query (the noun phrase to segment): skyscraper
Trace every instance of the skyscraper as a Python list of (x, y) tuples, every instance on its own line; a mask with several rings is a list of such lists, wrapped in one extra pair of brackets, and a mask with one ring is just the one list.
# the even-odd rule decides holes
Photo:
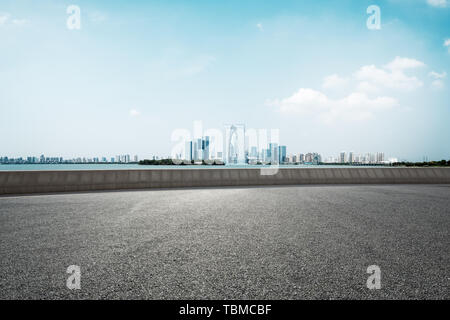
[(354, 152), (349, 152), (349, 157), (348, 161), (351, 163), (354, 163), (355, 161), (354, 156)]
[(203, 160), (209, 160), (210, 156), (210, 138), (209, 136), (205, 136), (203, 140)]
[(187, 141), (185, 144), (185, 160), (192, 161), (193, 159), (193, 149), (192, 151), (193, 146), (193, 142), (191, 141)]
[(286, 161), (286, 148), (287, 150), (286, 146), (280, 146), (279, 149), (279, 163), (282, 163)]
[(341, 152), (340, 154), (340, 158), (338, 159), (340, 159), (340, 163), (346, 163), (347, 161), (346, 154), (345, 152)]
[(245, 143), (245, 126), (242, 124), (235, 124), (233, 125), (225, 125), (225, 162), (231, 164), (246, 164), (245, 151), (246, 150)]

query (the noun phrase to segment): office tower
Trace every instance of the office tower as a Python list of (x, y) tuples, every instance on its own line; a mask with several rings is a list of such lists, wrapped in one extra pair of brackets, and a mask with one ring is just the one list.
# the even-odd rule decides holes
[(193, 141), (192, 144), (192, 160), (198, 160), (198, 152), (197, 141)]
[(256, 146), (252, 146), (251, 149), (250, 153), (250, 157), (255, 158), (259, 157), (258, 156), (257, 148)]
[(231, 164), (242, 164), (246, 163), (245, 152), (246, 148), (245, 143), (245, 125), (241, 124), (233, 124), (231, 125), (225, 125), (225, 162)]
[(279, 149), (279, 163), (282, 163), (286, 161), (286, 153), (287, 149), (286, 146), (280, 146)]
[(193, 160), (193, 152), (192, 148), (193, 144), (192, 141), (189, 141), (185, 142), (185, 154), (184, 159), (189, 161)]
[(383, 163), (384, 161), (384, 153), (377, 153), (376, 157), (377, 159), (377, 163)]
[(272, 163), (279, 163), (279, 151), (278, 144), (276, 143), (269, 143), (270, 156), (268, 160), (269, 161)]
[(317, 164), (322, 163), (322, 159), (321, 155), (317, 153), (313, 153), (312, 156), (312, 162), (313, 164)]
[(304, 163), (305, 161), (305, 155), (301, 153), (299, 155), (299, 161), (300, 163)]
[(197, 156), (195, 160), (202, 160), (203, 158), (203, 153), (204, 143), (202, 138), (198, 138), (200, 139), (197, 139)]
[(346, 153), (345, 152), (341, 152), (340, 154), (340, 158), (339, 159), (340, 163), (346, 163), (347, 161)]
[(209, 160), (210, 154), (210, 138), (209, 136), (205, 136), (203, 140), (203, 160)]
[(279, 149), (278, 144), (274, 143), (273, 145), (272, 156), (272, 162), (279, 163)]
[(354, 152), (349, 152), (349, 160), (348, 158), (349, 162), (349, 163), (353, 163), (354, 161)]
[(266, 149), (265, 157), (265, 161), (267, 162), (270, 162), (272, 157), (272, 152), (270, 148), (270, 145), (268, 149)]
[(136, 154), (134, 157), (134, 162), (138, 162), (138, 157)]

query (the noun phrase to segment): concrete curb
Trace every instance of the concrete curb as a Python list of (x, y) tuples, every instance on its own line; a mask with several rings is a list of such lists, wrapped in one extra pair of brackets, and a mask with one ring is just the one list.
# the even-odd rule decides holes
[(450, 184), (450, 168), (396, 168), (376, 167), (356, 168), (280, 168), (275, 175), (261, 175), (261, 169), (255, 168), (214, 168), (192, 169), (145, 169), (123, 170), (47, 171), (0, 171), (0, 194), (23, 194), (107, 190), (162, 188), (205, 187), (236, 186), (283, 185), (322, 184)]

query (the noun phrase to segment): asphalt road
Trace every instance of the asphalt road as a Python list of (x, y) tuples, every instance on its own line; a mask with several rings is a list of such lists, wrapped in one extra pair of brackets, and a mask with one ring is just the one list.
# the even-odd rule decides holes
[[(0, 299), (130, 299), (429, 299), (450, 299), (450, 185), (365, 186), (306, 186), (135, 191), (0, 197)], [(81, 290), (69, 290), (66, 286), (68, 265), (78, 265), (81, 269)], [(366, 286), (368, 265), (378, 265), (381, 270), (381, 290), (369, 290)]]

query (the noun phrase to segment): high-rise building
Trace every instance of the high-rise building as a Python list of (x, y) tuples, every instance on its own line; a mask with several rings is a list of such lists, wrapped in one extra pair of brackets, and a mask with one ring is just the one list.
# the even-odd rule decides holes
[(377, 156), (377, 163), (383, 163), (384, 161), (384, 153), (380, 152), (381, 153), (377, 153), (376, 158)]
[(231, 125), (225, 125), (225, 162), (231, 164), (242, 164), (246, 163), (246, 159), (245, 130), (245, 126), (242, 124), (235, 124)]
[(279, 158), (278, 156), (279, 163), (282, 163), (286, 161), (286, 146), (280, 146), (279, 149)]
[(203, 140), (203, 160), (209, 160), (210, 156), (210, 138), (209, 136), (205, 136)]
[(272, 163), (279, 163), (279, 148), (277, 143), (269, 143), (270, 157), (269, 161)]
[(300, 163), (304, 163), (305, 161), (305, 155), (301, 153), (299, 155), (299, 161)]
[(347, 161), (346, 153), (345, 152), (341, 152), (340, 154), (340, 158), (339, 159), (340, 163), (346, 163)]
[(313, 153), (312, 156), (312, 162), (313, 164), (317, 164), (322, 163), (322, 159), (321, 155), (317, 153)]
[(193, 152), (192, 148), (193, 146), (193, 142), (191, 141), (187, 141), (185, 144), (185, 160), (192, 161), (193, 159)]
[(349, 157), (348, 159), (349, 163), (354, 163), (355, 161), (354, 156), (354, 152), (349, 152)]

